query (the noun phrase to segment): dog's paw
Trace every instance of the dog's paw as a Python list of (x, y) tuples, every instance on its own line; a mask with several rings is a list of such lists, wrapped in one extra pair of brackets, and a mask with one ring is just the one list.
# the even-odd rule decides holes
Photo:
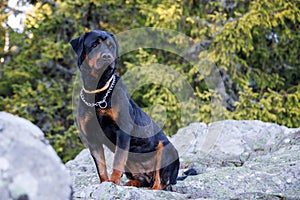
[(113, 170), (113, 171), (109, 180), (109, 182), (112, 182), (116, 184), (116, 185), (120, 185), (120, 180), (123, 175), (123, 172), (117, 170)]
[(111, 182), (117, 185), (120, 185), (120, 178), (119, 180), (115, 179), (111, 179), (107, 181), (110, 182)]
[(159, 184), (154, 185), (151, 189), (154, 190), (162, 190), (163, 189), (161, 185)]
[(101, 178), (100, 184), (104, 182), (109, 182), (109, 180), (107, 179), (102, 180)]
[(131, 180), (127, 182), (123, 185), (126, 186), (130, 186), (139, 187), (137, 188), (141, 187), (141, 181), (137, 180)]

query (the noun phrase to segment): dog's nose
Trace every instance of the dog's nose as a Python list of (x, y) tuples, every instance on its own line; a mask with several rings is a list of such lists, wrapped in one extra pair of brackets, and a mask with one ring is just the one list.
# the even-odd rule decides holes
[(111, 60), (113, 58), (111, 54), (109, 53), (103, 53), (102, 56), (103, 59), (106, 60)]

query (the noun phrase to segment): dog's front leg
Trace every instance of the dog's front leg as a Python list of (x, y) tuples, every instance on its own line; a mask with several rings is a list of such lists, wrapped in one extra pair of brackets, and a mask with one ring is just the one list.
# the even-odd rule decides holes
[(105, 157), (104, 150), (102, 144), (100, 147), (100, 144), (97, 148), (93, 149), (90, 148), (90, 151), (96, 166), (98, 174), (100, 179), (100, 183), (109, 181), (107, 171)]
[(127, 161), (130, 143), (130, 136), (124, 132), (120, 130), (118, 130), (117, 133), (117, 139), (116, 144), (114, 157), (113, 164), (113, 170), (110, 179), (110, 181), (118, 185), (120, 184), (120, 180), (124, 172), (125, 166)]

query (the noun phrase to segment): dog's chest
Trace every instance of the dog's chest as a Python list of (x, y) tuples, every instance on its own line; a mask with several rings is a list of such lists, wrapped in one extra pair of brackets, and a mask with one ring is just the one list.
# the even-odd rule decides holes
[(118, 116), (117, 113), (118, 112), (114, 109), (110, 108), (108, 109), (98, 109), (96, 110), (99, 124), (104, 134), (111, 142), (115, 144), (116, 136), (116, 132), (118, 128), (116, 121)]
[(103, 122), (103, 118), (104, 119), (108, 118), (112, 120), (112, 122), (116, 122), (116, 121), (118, 117), (118, 110), (116, 106), (115, 108), (99, 109), (101, 108), (97, 109), (97, 115)]

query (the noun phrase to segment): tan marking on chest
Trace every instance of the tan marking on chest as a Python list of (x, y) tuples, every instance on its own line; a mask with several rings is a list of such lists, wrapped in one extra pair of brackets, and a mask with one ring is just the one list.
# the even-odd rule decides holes
[(100, 109), (98, 110), (98, 114), (104, 116), (108, 116), (114, 121), (116, 121), (118, 117), (119, 109), (116, 105), (115, 107), (108, 109)]

